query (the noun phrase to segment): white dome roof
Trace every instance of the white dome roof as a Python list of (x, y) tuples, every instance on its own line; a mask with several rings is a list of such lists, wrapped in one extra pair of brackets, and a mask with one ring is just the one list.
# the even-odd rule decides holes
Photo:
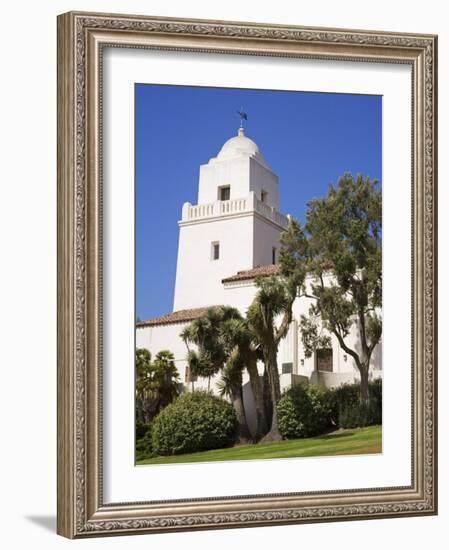
[(265, 165), (265, 162), (256, 143), (245, 135), (244, 128), (240, 127), (238, 131), (238, 135), (227, 140), (216, 157), (219, 160), (237, 156), (248, 156), (255, 157)]

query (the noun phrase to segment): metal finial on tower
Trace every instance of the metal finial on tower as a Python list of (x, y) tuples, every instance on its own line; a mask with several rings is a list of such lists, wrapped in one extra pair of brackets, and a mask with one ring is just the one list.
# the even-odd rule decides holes
[(248, 120), (248, 118), (247, 113), (243, 111), (243, 107), (241, 107), (240, 111), (237, 111), (240, 117), (240, 128), (242, 129), (244, 128), (243, 124), (243, 120)]

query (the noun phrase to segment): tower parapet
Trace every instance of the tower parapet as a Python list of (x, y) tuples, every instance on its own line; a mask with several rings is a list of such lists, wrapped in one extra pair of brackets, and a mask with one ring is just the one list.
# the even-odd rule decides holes
[(252, 212), (256, 213), (268, 220), (278, 225), (284, 230), (288, 224), (288, 217), (284, 215), (276, 209), (257, 198), (255, 192), (251, 191), (247, 197), (223, 201), (218, 200), (210, 203), (193, 205), (189, 202), (184, 203), (182, 211), (182, 218), (179, 223), (180, 226), (186, 223), (205, 220), (209, 218), (232, 216)]

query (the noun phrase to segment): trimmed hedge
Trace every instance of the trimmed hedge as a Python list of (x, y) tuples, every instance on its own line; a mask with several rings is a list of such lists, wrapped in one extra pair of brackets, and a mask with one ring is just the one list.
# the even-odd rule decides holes
[(316, 385), (310, 384), (299, 384), (291, 387), (284, 392), (280, 399), (277, 407), (279, 428), (284, 438), (301, 438), (308, 437), (322, 433), (330, 427), (331, 407), (328, 397), (328, 392)]
[(367, 406), (360, 404), (360, 384), (345, 384), (333, 390), (329, 390), (329, 398), (331, 405), (333, 423), (340, 428), (352, 428), (361, 427), (378, 424), (382, 424), (382, 379), (379, 378), (369, 382), (369, 403)]
[(160, 455), (170, 455), (196, 452), (221, 448), (231, 445), (234, 441), (236, 429), (236, 417), (232, 406), (227, 402), (205, 391), (194, 391), (182, 395), (160, 412), (153, 422), (152, 433), (153, 453)]
[(281, 397), (277, 407), (279, 429), (285, 439), (309, 437), (320, 434), (331, 428), (354, 428), (382, 424), (382, 379), (377, 379), (369, 383), (369, 404), (365, 406), (360, 404), (360, 384), (345, 384), (333, 390), (326, 390), (314, 384), (298, 384), (286, 390)]

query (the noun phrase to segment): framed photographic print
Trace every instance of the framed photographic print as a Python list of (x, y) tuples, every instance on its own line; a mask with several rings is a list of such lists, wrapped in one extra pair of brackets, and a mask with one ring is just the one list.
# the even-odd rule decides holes
[(58, 533), (72, 539), (92, 536), (424, 515), (437, 513), (436, 304), (436, 36), (71, 12), (58, 17)]

